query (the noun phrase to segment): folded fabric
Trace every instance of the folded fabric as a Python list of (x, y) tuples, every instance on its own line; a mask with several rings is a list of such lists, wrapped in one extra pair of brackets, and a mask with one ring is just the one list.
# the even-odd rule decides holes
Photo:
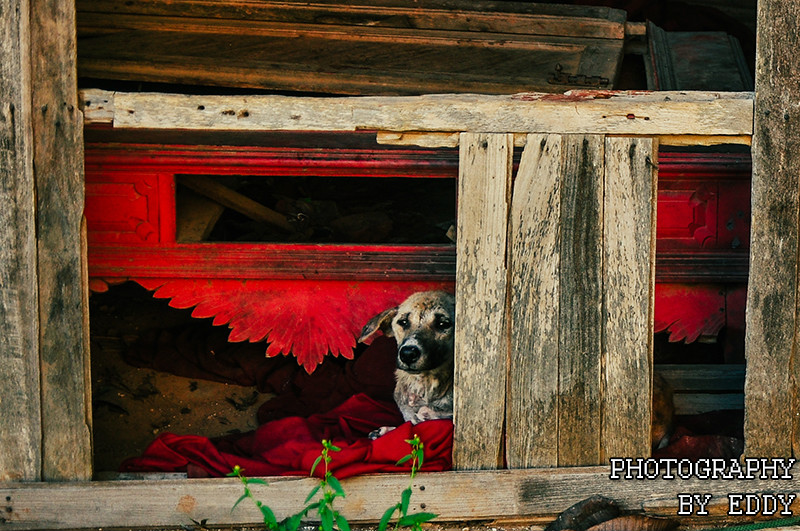
[[(452, 463), (452, 422), (448, 420), (432, 420), (415, 425), (404, 423), (395, 404), (373, 399), (364, 394), (357, 394), (329, 412), (305, 417), (289, 417), (268, 422), (249, 434), (214, 440), (196, 435), (161, 434), (140, 456), (126, 460), (120, 468), (125, 472), (160, 471), (171, 472), (186, 471), (190, 477), (226, 476), (237, 464), (249, 476), (307, 475), (322, 449), (321, 441), (326, 438), (342, 450), (332, 453), (329, 469), (339, 478), (368, 473), (408, 471), (410, 463), (397, 466), (397, 462), (411, 451), (411, 446), (407, 441), (417, 435), (424, 444), (424, 471), (450, 470)], [(399, 425), (396, 429), (375, 440), (368, 439), (369, 432), (379, 427)], [(319, 466), (314, 475), (319, 476), (325, 472)]]

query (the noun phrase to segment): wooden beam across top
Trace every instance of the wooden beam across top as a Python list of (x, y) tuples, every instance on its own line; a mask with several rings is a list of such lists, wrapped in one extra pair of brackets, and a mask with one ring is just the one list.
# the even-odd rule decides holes
[(583, 133), (638, 135), (657, 135), (750, 136), (753, 129), (753, 93), (610, 91), (572, 91), (559, 95), (536, 93), (496, 96), (469, 94), (454, 94), (397, 97), (293, 97), (273, 95), (233, 96), (111, 92), (92, 89), (80, 92), (86, 124), (111, 124), (114, 128), (275, 131), (353, 131), (364, 130), (413, 132)]

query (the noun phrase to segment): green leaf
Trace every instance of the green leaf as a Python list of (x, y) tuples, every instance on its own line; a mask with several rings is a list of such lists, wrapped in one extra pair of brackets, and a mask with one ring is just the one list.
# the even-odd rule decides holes
[(412, 459), (412, 456), (413, 455), (409, 454), (397, 461), (396, 466), (400, 466), (405, 463)]
[(328, 448), (329, 448), (329, 450), (337, 452), (342, 450), (341, 449), (341, 448), (334, 445), (330, 444)]
[(289, 517), (284, 520), (284, 526), (287, 531), (297, 531), (302, 521), (302, 517), (299, 513), (290, 517)]
[(423, 465), (424, 459), (424, 452), (421, 447), (420, 449), (417, 456), (418, 457), (417, 470), (421, 469)]
[(259, 478), (252, 478), (248, 479), (248, 484), (251, 484), (268, 485), (268, 483), (265, 479)]
[(313, 464), (310, 471), (310, 475), (313, 476), (316, 468), (321, 462), (323, 458), (322, 455), (321, 455), (316, 458), (316, 459)]
[(350, 531), (350, 526), (346, 519), (341, 515), (337, 512), (335, 516), (337, 525), (340, 531)]
[(272, 510), (268, 506), (264, 505), (259, 505), (259, 509), (261, 510), (263, 517), (264, 522), (266, 526), (270, 529), (274, 529), (277, 525), (277, 520)]
[(333, 526), (334, 516), (330, 510), (325, 510), (324, 512), (321, 508), (320, 512), (321, 522), (321, 526), (323, 531), (333, 531)]
[(342, 497), (346, 497), (345, 492), (342, 486), (337, 478), (331, 475), (328, 479), (328, 484), (333, 488), (336, 493)]
[(405, 527), (417, 525), (430, 521), (437, 517), (437, 515), (432, 513), (422, 512), (409, 515), (405, 516), (400, 519), (398, 523), (401, 527)]
[(304, 503), (308, 504), (311, 499), (318, 493), (322, 486), (322, 484), (321, 483), (311, 490), (306, 499)]
[(234, 512), (233, 511), (241, 502), (249, 497), (247, 492), (245, 492), (233, 505), (231, 509), (231, 512)]
[(395, 505), (386, 510), (386, 511), (382, 517), (379, 524), (378, 531), (386, 531), (389, 523), (395, 512), (399, 509), (399, 505)]
[(404, 490), (401, 494), (401, 498), (400, 509), (402, 515), (406, 515), (407, 513), (410, 500), (412, 493), (412, 489), (409, 487)]

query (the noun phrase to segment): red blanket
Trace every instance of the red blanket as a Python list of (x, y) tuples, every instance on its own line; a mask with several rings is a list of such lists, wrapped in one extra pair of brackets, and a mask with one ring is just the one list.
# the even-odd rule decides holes
[[(289, 475), (307, 475), (322, 448), (321, 441), (327, 438), (342, 450), (333, 454), (329, 469), (339, 478), (367, 473), (407, 471), (410, 465), (396, 466), (397, 461), (409, 453), (411, 448), (406, 441), (417, 434), (425, 445), (424, 471), (438, 471), (451, 469), (452, 422), (448, 420), (427, 421), (414, 426), (409, 423), (403, 423), (396, 406), (360, 394), (352, 397), (330, 412), (303, 417), (289, 417), (269, 422), (252, 432), (236, 439), (212, 440), (203, 436), (162, 434), (150, 445), (142, 456), (127, 460), (122, 466), (122, 471), (187, 471), (191, 477), (224, 476), (238, 464), (248, 476)], [(375, 440), (371, 440), (366, 436), (374, 428), (399, 424), (398, 428)], [(324, 472), (319, 466), (314, 474), (320, 475)]]
[[(263, 424), (253, 432), (214, 439), (196, 435), (161, 434), (140, 456), (126, 460), (120, 470), (129, 472), (162, 471), (167, 472), (186, 471), (190, 477), (225, 476), (237, 464), (250, 476), (279, 475), (307, 475), (320, 452), (322, 439), (329, 439), (342, 450), (333, 454), (329, 468), (339, 478), (373, 472), (408, 471), (410, 463), (398, 468), (395, 463), (410, 452), (410, 445), (405, 441), (417, 434), (425, 445), (424, 471), (438, 471), (451, 469), (452, 421), (428, 421), (415, 426), (405, 423), (391, 397), (396, 346), (391, 339), (378, 338), (352, 362), (323, 364), (312, 376), (300, 371), (286, 371), (282, 360), (264, 359), (262, 350), (257, 359), (243, 346), (228, 350), (229, 362), (222, 366), (219, 361), (210, 361), (198, 353), (209, 352), (205, 337), (198, 334), (189, 337), (202, 339), (195, 344), (185, 341), (159, 341), (157, 359), (179, 361), (177, 372), (205, 370), (216, 378), (258, 385), (266, 391), (278, 391), (278, 395), (264, 405), (258, 415)], [(370, 431), (383, 426), (400, 426), (393, 431), (374, 441), (367, 437)], [(201, 359), (204, 369), (192, 369), (193, 364), (180, 362), (187, 357)], [(216, 359), (226, 349), (218, 349)], [(324, 473), (318, 468), (316, 475)]]

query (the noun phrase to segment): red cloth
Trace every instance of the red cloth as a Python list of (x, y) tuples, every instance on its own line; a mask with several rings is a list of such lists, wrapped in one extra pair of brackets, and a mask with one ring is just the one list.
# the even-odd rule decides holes
[[(363, 394), (357, 394), (327, 413), (312, 415), (308, 417), (289, 417), (268, 422), (249, 434), (233, 439), (212, 440), (203, 436), (163, 433), (145, 451), (143, 455), (124, 461), (121, 471), (186, 471), (190, 477), (224, 476), (238, 464), (247, 476), (308, 475), (313, 463), (320, 454), (322, 439), (328, 439), (342, 451), (331, 453), (332, 460), (328, 468), (339, 478), (368, 473), (409, 471), (410, 463), (397, 467), (395, 463), (410, 452), (410, 445), (405, 441), (417, 434), (424, 444), (424, 471), (440, 471), (451, 469), (452, 433), (452, 420), (432, 420), (415, 425), (404, 423), (395, 405), (373, 399)], [(370, 440), (366, 435), (377, 427), (399, 425), (396, 429), (375, 440)], [(314, 475), (321, 475), (324, 471), (319, 466)]]

